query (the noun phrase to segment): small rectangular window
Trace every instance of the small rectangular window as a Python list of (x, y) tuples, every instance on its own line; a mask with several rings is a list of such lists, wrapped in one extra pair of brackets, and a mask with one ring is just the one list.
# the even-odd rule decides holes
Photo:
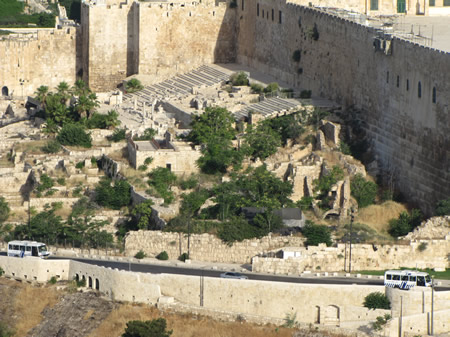
[(400, 279), (400, 275), (393, 275), (393, 280), (395, 280), (399, 281)]
[(282, 11), (279, 11), (279, 24), (282, 24)]
[(386, 82), (387, 83), (389, 83), (389, 71), (387, 71)]
[(271, 14), (272, 21), (274, 21), (274, 9), (272, 9)]
[(400, 79), (398, 75), (397, 76), (397, 89), (399, 87), (400, 83)]
[(430, 7), (434, 7), (435, 5), (435, 0), (429, 0), (429, 5)]
[(409, 79), (407, 79), (406, 84), (406, 90), (409, 91)]
[(246, 0), (242, 0), (242, 12), (244, 9), (244, 1)]
[(392, 275), (391, 274), (387, 274), (386, 276), (386, 280), (391, 280), (392, 279)]
[(408, 281), (409, 279), (409, 277), (407, 276), (402, 276), (401, 279), (403, 281)]
[(377, 11), (378, 9), (378, 0), (370, 0), (370, 10), (373, 11)]
[(259, 4), (257, 4), (257, 15), (259, 18), (259, 10), (260, 12)]
[(416, 276), (410, 276), (410, 281), (415, 282), (416, 282)]
[(443, 2), (443, 6), (450, 6), (450, 0), (444, 0)]

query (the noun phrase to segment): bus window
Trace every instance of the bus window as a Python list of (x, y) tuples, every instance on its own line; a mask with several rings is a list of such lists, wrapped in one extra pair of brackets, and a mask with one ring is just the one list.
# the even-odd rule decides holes
[(428, 274), (425, 278), (426, 282), (429, 283), (431, 282), (430, 276)]
[(387, 274), (386, 276), (386, 280), (391, 280), (392, 279), (392, 275), (391, 274)]
[(417, 286), (425, 286), (425, 278), (422, 276), (418, 276), (417, 279)]
[(415, 282), (416, 282), (416, 276), (410, 276), (410, 281)]
[(25, 250), (25, 246), (20, 246), (20, 250), (24, 252)]
[(406, 275), (404, 276), (402, 276), (401, 279), (403, 281), (408, 281), (409, 279), (410, 278)]
[(395, 280), (399, 281), (400, 279), (400, 275), (393, 275), (393, 280)]
[(9, 250), (13, 250), (13, 245), (9, 245), (8, 248)]
[(27, 246), (26, 249), (27, 252), (31, 252), (31, 246)]

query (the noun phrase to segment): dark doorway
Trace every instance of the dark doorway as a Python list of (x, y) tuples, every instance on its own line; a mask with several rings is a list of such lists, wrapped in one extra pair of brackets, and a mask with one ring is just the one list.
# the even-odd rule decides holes
[(7, 96), (9, 95), (9, 91), (8, 87), (4, 86), (2, 88), (2, 96)]

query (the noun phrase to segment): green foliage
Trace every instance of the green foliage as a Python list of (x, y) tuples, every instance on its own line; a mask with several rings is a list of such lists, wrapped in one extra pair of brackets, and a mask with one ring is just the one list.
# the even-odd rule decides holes
[(255, 128), (251, 125), (247, 128), (246, 133), (244, 137), (245, 141), (243, 145), (244, 150), (254, 161), (258, 158), (262, 160), (277, 152), (277, 148), (281, 145), (281, 137), (276, 131), (271, 128), (271, 126), (265, 123), (261, 123)]
[(0, 268), (0, 277), (4, 275), (5, 273), (5, 272), (1, 266)]
[(296, 319), (297, 312), (293, 313), (288, 313), (285, 315), (283, 327), (285, 327), (291, 329), (297, 327), (298, 323), (298, 322)]
[(297, 200), (296, 206), (302, 209), (303, 211), (308, 210), (312, 208), (312, 203), (314, 200), (314, 198), (309, 196), (303, 196), (298, 202)]
[(310, 221), (307, 221), (306, 225), (302, 229), (302, 233), (307, 239), (305, 243), (308, 246), (316, 246), (320, 243), (324, 243), (328, 246), (332, 245), (330, 230), (328, 226), (324, 225), (317, 225)]
[(72, 196), (75, 197), (80, 197), (82, 193), (81, 193), (83, 189), (82, 186), (77, 186), (72, 192)]
[(318, 29), (316, 24), (314, 24), (314, 26), (308, 29), (306, 33), (309, 38), (315, 41), (317, 41), (319, 38), (319, 34)]
[(330, 171), (325, 172), (319, 179), (315, 179), (313, 182), (314, 187), (314, 191), (317, 195), (317, 199), (321, 200), (320, 207), (325, 209), (329, 209), (329, 203), (328, 194), (331, 190), (332, 186), (336, 184), (340, 180), (344, 179), (344, 172), (339, 166), (335, 165)]
[(300, 93), (300, 98), (304, 99), (308, 99), (311, 98), (312, 94), (312, 91), (310, 90), (302, 90)]
[(113, 128), (117, 126), (121, 123), (118, 118), (119, 116), (116, 110), (111, 110), (106, 114), (100, 114), (96, 112), (93, 112), (89, 119), (85, 120), (85, 124), (88, 129), (108, 129)]
[(0, 224), (1, 224), (8, 219), (10, 212), (9, 204), (8, 203), (4, 197), (0, 197)]
[(265, 120), (263, 123), (269, 126), (280, 135), (282, 144), (286, 145), (288, 139), (295, 139), (301, 135), (304, 131), (304, 128), (302, 126), (297, 114), (289, 114), (291, 115), (281, 116), (276, 118), (270, 119)]
[(52, 13), (34, 13), (29, 15), (23, 13), (24, 4), (16, 0), (0, 0), (0, 26), (15, 27), (28, 27), (28, 24), (35, 24), (40, 27), (44, 27), (55, 28), (55, 15)]
[(89, 148), (92, 146), (92, 139), (90, 135), (86, 133), (84, 129), (81, 125), (73, 124), (66, 124), (60, 131), (57, 137), (58, 142), (63, 145), (78, 146)]
[(178, 258), (178, 260), (184, 262), (188, 259), (189, 259), (189, 255), (186, 253), (182, 253)]
[(76, 286), (79, 287), (85, 287), (86, 285), (86, 279), (84, 278), (79, 279), (81, 280), (76, 281)]
[(301, 58), (301, 50), (295, 50), (293, 53), (292, 59), (293, 57), (294, 62), (300, 62)]
[(116, 128), (113, 132), (113, 134), (108, 138), (110, 141), (117, 142), (121, 141), (126, 139), (126, 129)]
[(112, 186), (111, 184), (111, 180), (106, 178), (100, 181), (95, 190), (96, 193), (95, 200), (99, 205), (109, 208), (117, 210), (124, 206), (130, 205), (131, 200), (131, 187), (129, 183), (125, 180), (116, 180)]
[(57, 280), (55, 276), (52, 276), (50, 280), (49, 279), (48, 283), (53, 285), (57, 283)]
[(325, 119), (329, 114), (329, 112), (321, 109), (319, 108), (315, 108), (312, 112), (311, 114), (307, 115), (306, 120), (306, 124), (309, 125), (313, 126), (316, 131), (321, 121), (321, 120)]
[(363, 304), (364, 307), (371, 309), (387, 309), (387, 310), (391, 309), (391, 305), (389, 300), (386, 295), (380, 292), (372, 292), (365, 297)]
[(261, 85), (256, 83), (252, 83), (251, 85), (251, 89), (253, 93), (259, 94), (263, 92), (264, 91), (264, 87)]
[(0, 337), (14, 337), (15, 335), (15, 331), (9, 328), (7, 324), (2, 321), (0, 321)]
[(160, 197), (164, 198), (164, 203), (169, 204), (173, 201), (174, 197), (172, 191), (171, 193), (170, 188), (176, 181), (176, 175), (167, 168), (158, 167), (152, 170), (148, 175), (149, 179), (148, 184), (155, 189)]
[(193, 120), (191, 123), (192, 130), (187, 137), (187, 140), (197, 144), (205, 145), (202, 149), (202, 157), (198, 160), (198, 164), (202, 171), (209, 174), (220, 172), (225, 173), (228, 166), (236, 162), (239, 158), (232, 145), (232, 139), (235, 137), (236, 131), (233, 126), (234, 122), (233, 116), (230, 112), (223, 108), (216, 107), (214, 108), (206, 108), (204, 113), (200, 115), (194, 116)]
[(417, 250), (420, 252), (422, 252), (426, 250), (428, 245), (428, 243), (426, 242), (421, 242), (418, 247)]
[[(351, 238), (353, 243), (362, 243), (369, 242), (374, 240), (378, 237), (378, 233), (372, 228), (365, 224), (357, 223), (353, 223), (352, 227)], [(344, 227), (345, 232), (341, 239), (343, 243), (344, 242), (350, 242), (350, 224), (345, 224)]]
[(155, 257), (159, 260), (168, 260), (169, 258), (169, 257), (166, 251), (163, 251), (161, 252)]
[(269, 84), (268, 84), (264, 90), (265, 93), (275, 93), (279, 90), (279, 86), (278, 83), (274, 82), (273, 82)]
[(144, 87), (141, 82), (137, 79), (135, 78), (133, 78), (126, 82), (126, 83), (125, 87), (127, 92), (132, 93), (143, 89)]
[(129, 321), (122, 337), (168, 337), (172, 334), (172, 330), (168, 331), (167, 330), (166, 320), (163, 318), (157, 318), (159, 319), (154, 319), (150, 321)]
[(52, 188), (54, 185), (54, 180), (46, 174), (42, 174), (40, 178), (40, 181), (36, 189), (37, 193), (41, 193)]
[(153, 161), (153, 157), (148, 157), (144, 160), (144, 164), (146, 165), (150, 165)]
[(56, 140), (50, 140), (47, 144), (42, 147), (42, 151), (45, 153), (56, 153), (60, 151), (61, 149), (61, 147), (60, 143)]
[(60, 5), (64, 6), (66, 9), (67, 17), (78, 22), (80, 22), (81, 18), (81, 0), (59, 0)]
[(393, 219), (389, 221), (389, 227), (388, 231), (391, 236), (396, 237), (404, 236), (419, 226), (423, 218), (422, 213), (417, 209), (412, 209), (410, 214), (405, 211), (401, 213), (397, 219)]
[(450, 198), (446, 199), (444, 199), (439, 201), (435, 210), (435, 215), (437, 216), (441, 216), (450, 215)]
[(148, 168), (148, 166), (144, 164), (142, 166), (141, 164), (138, 168), (139, 171), (141, 171), (145, 172)]
[(372, 328), (376, 331), (380, 331), (386, 325), (388, 321), (392, 318), (390, 314), (386, 314), (383, 316), (378, 316), (376, 317), (376, 321), (372, 323)]
[(182, 195), (183, 199), (181, 206), (181, 212), (188, 215), (192, 216), (197, 214), (200, 208), (205, 202), (209, 197), (209, 193), (206, 189), (202, 189), (200, 190), (191, 192), (191, 193)]
[(93, 156), (90, 158), (91, 165), (94, 167), (97, 167), (97, 158)]
[(80, 169), (80, 170), (84, 168), (85, 166), (85, 162), (83, 161), (79, 161), (81, 162), (76, 163), (75, 167), (76, 169)]
[(141, 250), (137, 252), (134, 257), (137, 259), (142, 259), (146, 257), (147, 256), (146, 253)]
[(350, 146), (346, 143), (342, 141), (341, 141), (339, 145), (339, 151), (343, 154), (348, 155), (352, 155)]
[(192, 189), (198, 185), (198, 180), (194, 177), (196, 176), (191, 175), (188, 179), (184, 180), (184, 179), (179, 181), (179, 185), (182, 190), (185, 190)]
[(240, 73), (235, 73), (230, 76), (230, 82), (231, 82), (233, 86), (248, 86), (249, 82), (249, 80), (247, 74), (244, 72), (238, 72)]
[(351, 180), (351, 195), (355, 198), (358, 203), (359, 208), (363, 208), (368, 206), (374, 203), (378, 188), (376, 183), (369, 181), (365, 180), (361, 174), (356, 174)]
[(144, 130), (144, 134), (143, 135), (138, 137), (134, 137), (134, 140), (141, 141), (148, 140), (152, 140), (157, 135), (157, 131), (152, 128), (148, 128)]
[(151, 200), (147, 200), (143, 202), (138, 204), (133, 208), (131, 212), (132, 218), (131, 217), (132, 226), (138, 229), (143, 229), (145, 230), (150, 228), (150, 223), (152, 211), (151, 205), (152, 207), (153, 203)]

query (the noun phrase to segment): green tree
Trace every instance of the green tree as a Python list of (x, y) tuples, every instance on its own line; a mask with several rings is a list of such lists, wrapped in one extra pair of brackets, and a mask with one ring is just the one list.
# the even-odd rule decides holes
[(57, 87), (56, 86), (57, 93), (61, 98), (61, 103), (65, 105), (69, 105), (67, 103), (71, 96), (70, 89), (70, 87), (68, 83), (64, 81), (63, 81), (59, 83)]
[(275, 131), (280, 135), (282, 144), (286, 145), (288, 139), (295, 139), (304, 133), (304, 129), (301, 123), (297, 112), (296, 114), (292, 114), (264, 120), (263, 123), (268, 125)]
[(98, 184), (95, 190), (96, 194), (95, 199), (98, 204), (102, 206), (117, 210), (124, 206), (128, 206), (131, 201), (131, 187), (129, 183), (125, 180), (115, 180), (113, 184), (111, 184), (111, 180), (107, 178), (103, 178)]
[(92, 116), (95, 111), (95, 108), (99, 106), (99, 104), (97, 100), (97, 97), (95, 93), (90, 93), (87, 95), (83, 95), (79, 96), (78, 100), (74, 108), (75, 110), (78, 114), (80, 118), (88, 118)]
[(92, 145), (92, 139), (90, 135), (84, 130), (83, 126), (76, 124), (65, 124), (58, 134), (57, 138), (56, 138), (59, 143), (63, 145), (77, 146), (81, 146), (89, 149)]
[(66, 106), (64, 102), (63, 104), (64, 99), (61, 95), (57, 94), (49, 93), (46, 99), (46, 104), (45, 115), (47, 120), (53, 120), (56, 124), (61, 126), (68, 122), (72, 120), (71, 116), (70, 111)]
[(268, 84), (266, 88), (264, 90), (265, 93), (275, 93), (279, 90), (279, 86), (278, 83), (274, 82), (269, 84)]
[(129, 321), (122, 337), (168, 337), (172, 334), (172, 330), (167, 331), (167, 326), (165, 318), (157, 318), (159, 319), (154, 319), (150, 321)]
[(437, 216), (441, 216), (450, 215), (450, 198), (442, 200), (439, 201), (435, 210), (435, 215)]
[(391, 236), (396, 237), (404, 236), (419, 226), (423, 218), (422, 213), (417, 209), (412, 209), (410, 214), (404, 211), (399, 215), (398, 219), (393, 219), (389, 221), (389, 227), (388, 231)]
[(262, 160), (277, 152), (277, 148), (281, 146), (281, 142), (280, 135), (273, 130), (268, 124), (260, 123), (255, 129), (251, 124), (247, 129), (245, 137), (244, 135), (245, 142), (243, 146), (245, 147), (245, 151), (254, 161), (258, 158)]
[(9, 205), (5, 198), (4, 197), (0, 197), (0, 224), (1, 224), (7, 220), (10, 214), (10, 210)]
[(152, 211), (151, 205), (152, 207), (153, 203), (151, 200), (147, 200), (143, 202), (138, 204), (132, 209), (131, 213), (132, 217), (131, 221), (133, 222), (133, 226), (138, 228), (139, 229), (145, 229), (145, 230), (150, 228), (150, 223)]
[(46, 100), (48, 93), (49, 95), (49, 90), (48, 86), (45, 86), (41, 85), (41, 86), (37, 88), (36, 93), (35, 91), (36, 99), (41, 103), (41, 107), (45, 110), (46, 104)]
[(391, 305), (389, 300), (386, 295), (380, 292), (372, 292), (366, 296), (363, 303), (364, 307), (371, 309), (387, 309), (387, 310), (391, 309)]
[(366, 207), (374, 203), (377, 192), (378, 187), (377, 187), (376, 183), (369, 181), (365, 180), (361, 174), (356, 174), (351, 181), (351, 195), (355, 198), (358, 203), (358, 207), (362, 208)]
[(174, 198), (173, 194), (170, 190), (171, 186), (176, 182), (176, 175), (167, 168), (157, 167), (151, 171), (148, 175), (149, 179), (148, 184), (155, 189), (158, 193), (160, 197), (164, 198), (164, 202), (168, 204), (172, 202)]
[(237, 72), (239, 73), (235, 73), (230, 76), (230, 80), (233, 86), (248, 86), (249, 82), (249, 80), (247, 74), (244, 72)]
[(155, 129), (151, 128), (148, 128), (144, 130), (144, 134), (138, 137), (135, 137), (134, 140), (152, 140), (157, 135), (157, 131)]
[(330, 200), (329, 201), (328, 195), (331, 190), (332, 186), (336, 184), (340, 180), (344, 179), (344, 172), (339, 166), (335, 165), (332, 169), (324, 172), (319, 179), (315, 179), (313, 182), (314, 187), (314, 191), (317, 199), (321, 200), (320, 206), (323, 208), (328, 209)]
[(79, 79), (77, 80), (76, 80), (73, 87), (72, 86), (72, 91), (75, 96), (84, 96), (88, 95), (91, 91), (87, 85), (83, 80)]
[(133, 78), (126, 82), (126, 83), (125, 87), (127, 92), (131, 93), (135, 92), (144, 88), (140, 81), (137, 79), (135, 78)]
[(302, 233), (307, 239), (305, 243), (308, 246), (316, 246), (320, 243), (325, 243), (328, 247), (332, 244), (330, 231), (329, 227), (325, 225), (317, 225), (310, 221), (307, 221), (306, 225), (302, 229)]

